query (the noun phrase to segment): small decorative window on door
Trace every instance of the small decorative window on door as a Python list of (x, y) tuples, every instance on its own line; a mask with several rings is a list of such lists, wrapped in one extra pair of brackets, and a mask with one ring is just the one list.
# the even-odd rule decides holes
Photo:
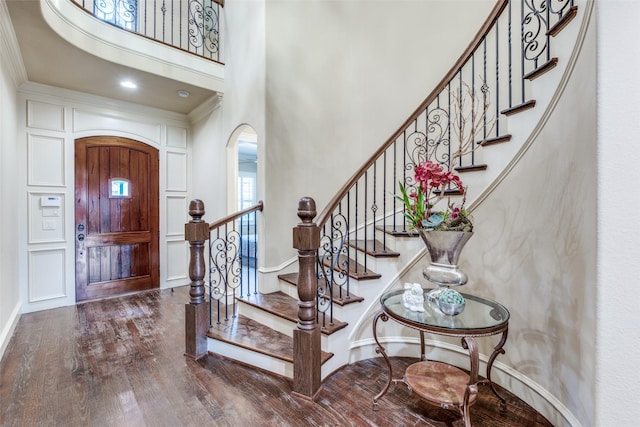
[(131, 189), (130, 180), (123, 178), (113, 178), (109, 180), (109, 190), (110, 188), (109, 198), (131, 198)]

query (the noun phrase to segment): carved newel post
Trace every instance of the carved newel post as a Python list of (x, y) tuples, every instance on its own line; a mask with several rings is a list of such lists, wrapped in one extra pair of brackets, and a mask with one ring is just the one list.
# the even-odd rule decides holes
[(189, 241), (190, 249), (189, 276), (191, 281), (189, 294), (190, 298), (189, 302), (185, 307), (185, 334), (186, 340), (185, 355), (197, 360), (206, 354), (206, 335), (209, 323), (209, 313), (205, 298), (204, 277), (206, 269), (204, 258), (205, 248), (205, 241), (209, 239), (209, 225), (202, 218), (205, 213), (204, 204), (201, 200), (195, 199), (190, 202), (189, 209), (189, 215), (193, 218), (185, 226), (185, 240)]
[(299, 271), (297, 287), (299, 300), (298, 305), (298, 322), (294, 332), (294, 376), (293, 393), (305, 398), (313, 400), (320, 388), (321, 380), (321, 332), (316, 320), (316, 304), (317, 282), (315, 267), (320, 240), (320, 229), (313, 221), (316, 215), (315, 201), (311, 198), (305, 197), (299, 200), (298, 209), (298, 216), (301, 221), (293, 230), (293, 247), (298, 249)]

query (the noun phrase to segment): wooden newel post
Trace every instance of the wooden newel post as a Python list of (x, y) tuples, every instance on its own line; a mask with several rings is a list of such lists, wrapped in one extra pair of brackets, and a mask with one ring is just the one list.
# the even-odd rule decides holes
[(185, 307), (185, 334), (186, 340), (185, 355), (197, 360), (205, 355), (207, 351), (206, 340), (206, 335), (209, 324), (209, 314), (208, 307), (205, 303), (205, 295), (204, 278), (206, 269), (204, 257), (205, 249), (205, 243), (209, 238), (209, 225), (202, 218), (205, 213), (204, 204), (201, 200), (195, 199), (190, 202), (189, 209), (189, 215), (193, 218), (185, 226), (185, 240), (189, 241), (190, 249), (189, 276), (191, 281), (189, 294), (190, 298), (189, 302)]
[(298, 216), (301, 221), (293, 230), (293, 247), (298, 249), (299, 271), (297, 287), (299, 300), (298, 305), (298, 322), (294, 332), (294, 376), (293, 393), (313, 401), (321, 386), (321, 332), (316, 320), (316, 308), (317, 280), (315, 268), (318, 248), (320, 244), (320, 229), (313, 221), (316, 215), (315, 201), (311, 198), (305, 197), (298, 202)]

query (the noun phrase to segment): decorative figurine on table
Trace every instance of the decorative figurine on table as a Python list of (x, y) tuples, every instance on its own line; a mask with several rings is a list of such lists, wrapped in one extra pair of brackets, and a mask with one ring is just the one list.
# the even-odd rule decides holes
[(402, 300), (403, 300), (403, 306), (411, 311), (418, 312), (424, 312), (424, 292), (421, 285), (418, 283), (405, 283), (404, 287), (405, 289)]

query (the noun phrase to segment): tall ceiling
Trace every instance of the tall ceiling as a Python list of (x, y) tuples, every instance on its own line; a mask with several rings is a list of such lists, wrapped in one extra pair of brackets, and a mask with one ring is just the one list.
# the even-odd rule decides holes
[[(191, 85), (150, 73), (138, 70), (99, 58), (74, 46), (66, 41), (50, 28), (43, 18), (38, 1), (28, 0), (6, 0), (12, 23), (17, 37), (29, 81), (148, 106), (179, 113), (188, 114), (210, 97), (214, 95), (214, 91)], [(119, 83), (125, 79), (137, 83), (137, 89), (126, 89)], [(181, 97), (177, 91), (189, 91), (189, 97)]]

